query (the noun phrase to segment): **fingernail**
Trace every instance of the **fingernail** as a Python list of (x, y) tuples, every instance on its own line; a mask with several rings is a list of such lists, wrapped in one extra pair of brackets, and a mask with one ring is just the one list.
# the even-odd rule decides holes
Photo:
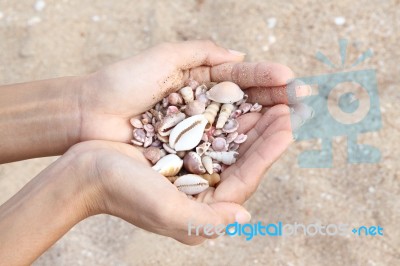
[(235, 221), (241, 224), (243, 224), (249, 222), (251, 219), (251, 214), (249, 212), (245, 211), (238, 211), (240, 212), (236, 213), (235, 217)]
[(312, 94), (312, 90), (311, 86), (307, 85), (299, 85), (298, 87), (297, 85), (295, 89), (296, 97), (300, 98), (310, 96)]
[(228, 49), (228, 51), (232, 54), (236, 56), (244, 56), (247, 54), (239, 51)]
[(312, 93), (312, 87), (306, 84), (302, 81), (297, 79), (294, 79), (287, 84), (287, 92), (289, 104), (294, 104), (300, 102), (303, 98), (311, 95)]

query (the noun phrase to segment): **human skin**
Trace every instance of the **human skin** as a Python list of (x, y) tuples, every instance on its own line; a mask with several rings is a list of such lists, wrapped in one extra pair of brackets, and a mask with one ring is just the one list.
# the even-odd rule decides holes
[[(189, 220), (198, 224), (225, 224), (235, 221), (245, 223), (251, 217), (241, 205), (254, 193), (265, 172), (279, 157), (293, 140), (291, 131), (300, 125), (309, 115), (295, 106), (295, 113), (290, 114), (284, 83), (294, 76), (286, 66), (267, 63), (241, 63), (245, 55), (224, 49), (206, 41), (191, 42), (162, 44), (131, 58), (114, 64), (87, 76), (56, 79), (1, 87), (4, 96), (0, 100), (0, 144), (1, 148), (0, 161), (5, 162), (43, 156), (65, 154), (31, 181), (19, 192), (0, 207), (0, 243), (8, 243), (0, 246), (1, 263), (17, 265), (30, 263), (48, 248), (78, 222), (90, 216), (102, 213), (114, 215), (146, 230), (173, 238), (186, 244), (199, 244), (209, 236), (187, 236), (187, 224)], [(249, 95), (249, 99), (271, 107), (262, 114), (251, 114), (240, 117), (240, 131), (249, 135), (248, 140), (241, 146), (238, 162), (227, 169), (221, 176), (222, 181), (217, 188), (209, 188), (193, 200), (189, 199), (166, 179), (151, 168), (139, 149), (127, 144), (132, 136), (129, 118), (145, 111), (168, 94), (182, 87), (190, 78), (201, 82), (231, 80), (239, 84)], [(305, 94), (309, 88), (299, 88), (298, 92)]]

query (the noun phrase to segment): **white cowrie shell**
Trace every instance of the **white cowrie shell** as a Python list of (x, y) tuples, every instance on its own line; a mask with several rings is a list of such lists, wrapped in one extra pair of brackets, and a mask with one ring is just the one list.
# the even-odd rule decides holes
[(175, 126), (172, 130), (169, 139), (169, 143), (170, 147), (177, 151), (191, 150), (199, 144), (203, 135), (205, 127), (208, 121), (203, 115), (195, 115), (184, 120)]
[(208, 181), (201, 177), (201, 176), (193, 174), (188, 174), (186, 175), (180, 176), (174, 183), (174, 184), (178, 189), (178, 190), (183, 192), (188, 195), (193, 195), (201, 193), (209, 187)]

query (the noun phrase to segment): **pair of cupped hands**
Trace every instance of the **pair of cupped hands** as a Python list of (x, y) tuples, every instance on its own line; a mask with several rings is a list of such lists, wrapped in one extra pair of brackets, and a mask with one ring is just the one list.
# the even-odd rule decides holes
[[(292, 130), (300, 126), (309, 115), (302, 104), (296, 102), (296, 96), (305, 96), (310, 92), (307, 86), (298, 86), (288, 93), (287, 81), (294, 79), (292, 71), (286, 66), (267, 62), (253, 63), (243, 62), (245, 54), (223, 48), (209, 41), (191, 41), (179, 43), (165, 43), (149, 49), (131, 58), (113, 64), (85, 77), (80, 103), (81, 115), (80, 136), (81, 142), (70, 148), (56, 163), (71, 171), (69, 175), (78, 177), (85, 192), (81, 204), (86, 217), (101, 213), (114, 215), (148, 231), (171, 237), (186, 244), (198, 244), (210, 237), (202, 234), (198, 236), (188, 236), (188, 222), (195, 224), (228, 224), (234, 222), (245, 223), (250, 220), (250, 215), (242, 205), (255, 191), (266, 171), (274, 163), (293, 141)], [(230, 81), (237, 83), (249, 95), (248, 102), (257, 102), (267, 107), (260, 113), (249, 113), (240, 117), (240, 133), (248, 134), (248, 140), (240, 146), (238, 162), (222, 172), (220, 184), (215, 188), (210, 188), (193, 199), (189, 199), (164, 177), (152, 169), (150, 163), (143, 157), (141, 149), (128, 144), (131, 138), (132, 130), (129, 119), (146, 111), (168, 94), (181, 88), (191, 80), (195, 80), (200, 83)]]

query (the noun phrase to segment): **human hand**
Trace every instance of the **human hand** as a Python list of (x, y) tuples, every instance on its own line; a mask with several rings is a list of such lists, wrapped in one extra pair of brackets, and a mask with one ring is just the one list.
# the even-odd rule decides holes
[(149, 49), (131, 58), (124, 60), (103, 68), (98, 71), (84, 78), (84, 83), (80, 100), (81, 116), (81, 140), (91, 140), (95, 139), (119, 141), (128, 143), (131, 138), (131, 127), (129, 123), (129, 118), (140, 114), (149, 109), (164, 97), (182, 87), (190, 80), (195, 80), (200, 83), (230, 81), (237, 83), (242, 89), (246, 89), (250, 102), (258, 102), (264, 105), (272, 105), (289, 102), (285, 84), (294, 77), (292, 71), (284, 65), (264, 62), (260, 63), (242, 63), (244, 55), (218, 46), (209, 41), (192, 41), (179, 43), (165, 43)]

